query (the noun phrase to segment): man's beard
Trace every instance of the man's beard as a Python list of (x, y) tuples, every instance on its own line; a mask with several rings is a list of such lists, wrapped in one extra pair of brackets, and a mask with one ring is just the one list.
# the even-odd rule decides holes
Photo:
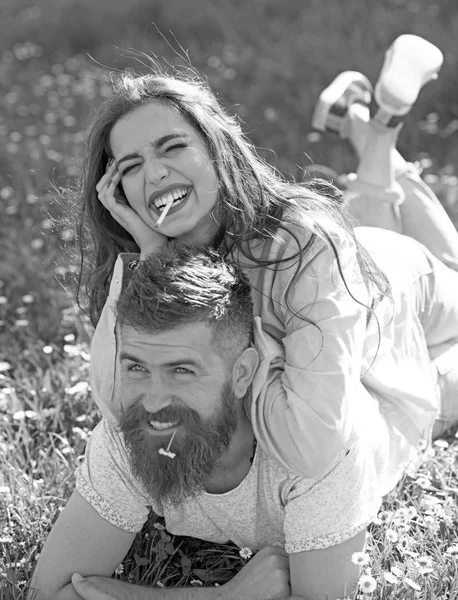
[[(168, 406), (154, 415), (145, 411), (141, 402), (134, 404), (121, 416), (120, 427), (125, 437), (126, 444), (130, 454), (130, 459), (134, 474), (140, 479), (149, 495), (157, 501), (177, 506), (187, 499), (205, 490), (205, 484), (210, 478), (217, 462), (228, 448), (237, 428), (238, 419), (231, 384), (226, 382), (221, 393), (221, 408), (216, 416), (203, 421), (197, 412), (183, 405)], [(142, 428), (152, 419), (163, 422), (180, 422), (180, 429), (174, 437), (170, 450), (176, 454), (173, 459), (158, 453), (158, 449), (167, 447), (171, 437), (155, 436), (152, 429), (150, 434)]]

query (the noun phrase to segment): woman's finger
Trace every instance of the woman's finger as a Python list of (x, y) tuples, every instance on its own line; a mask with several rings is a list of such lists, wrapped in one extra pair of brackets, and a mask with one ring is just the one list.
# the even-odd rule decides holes
[(75, 590), (80, 597), (84, 600), (115, 600), (113, 597), (101, 591), (89, 581), (83, 577), (79, 573), (75, 573), (72, 577), (72, 584)]
[(107, 164), (105, 173), (100, 179), (96, 186), (96, 190), (99, 192), (105, 187), (112, 177), (115, 171), (117, 171), (117, 166), (114, 160), (112, 159), (111, 158), (112, 162), (110, 160)]

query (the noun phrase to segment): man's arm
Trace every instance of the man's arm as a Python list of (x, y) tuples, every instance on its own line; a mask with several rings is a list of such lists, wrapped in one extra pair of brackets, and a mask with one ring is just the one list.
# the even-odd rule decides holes
[(354, 552), (363, 552), (365, 547), (366, 531), (363, 530), (350, 540), (323, 550), (314, 550), (290, 554), (291, 592), (296, 595), (302, 597), (306, 600), (334, 600), (345, 597), (350, 596), (356, 586), (360, 573), (360, 568), (351, 562), (351, 557)]
[(133, 542), (135, 534), (124, 531), (106, 521), (98, 513), (78, 492), (74, 491), (64, 510), (56, 522), (46, 541), (35, 569), (28, 600), (80, 600), (71, 583), (73, 573), (78, 572), (85, 576), (95, 575), (110, 576), (124, 558)]
[(169, 589), (140, 586), (117, 580), (100, 577), (90, 577), (80, 582), (74, 580), (74, 584), (83, 600), (154, 600), (158, 599), (165, 600), (276, 600), (289, 598), (290, 589), (289, 582), (289, 563), (288, 556), (282, 548), (274, 547), (268, 547), (259, 551), (228, 583), (216, 588), (181, 588)]
[(124, 558), (133, 542), (135, 534), (124, 531), (107, 522), (76, 490), (47, 538), (37, 564), (29, 591), (28, 600), (80, 600), (85, 597), (77, 594), (71, 581), (73, 573), (80, 573), (100, 590), (97, 597), (91, 589), (87, 598), (97, 600), (102, 592), (118, 600), (213, 600), (266, 600), (284, 597), (289, 594), (289, 567), (287, 555), (282, 548), (270, 547), (262, 550), (229, 582), (219, 588), (192, 588), (170, 589), (142, 587), (109, 578)]

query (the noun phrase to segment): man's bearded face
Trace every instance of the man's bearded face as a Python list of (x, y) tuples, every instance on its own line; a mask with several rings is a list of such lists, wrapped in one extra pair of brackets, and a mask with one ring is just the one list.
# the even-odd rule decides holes
[[(210, 418), (204, 419), (194, 410), (184, 405), (168, 406), (153, 414), (146, 411), (140, 401), (130, 406), (121, 418), (120, 427), (125, 437), (134, 473), (142, 482), (148, 493), (158, 502), (178, 505), (191, 496), (205, 490), (205, 484), (210, 478), (217, 462), (227, 450), (237, 427), (237, 414), (231, 384), (227, 381), (223, 386), (219, 403), (220, 409)], [(166, 448), (172, 436), (155, 436), (150, 433), (148, 423), (149, 419), (164, 423), (180, 422), (179, 427), (169, 450), (176, 454), (173, 459), (158, 453), (160, 448)]]

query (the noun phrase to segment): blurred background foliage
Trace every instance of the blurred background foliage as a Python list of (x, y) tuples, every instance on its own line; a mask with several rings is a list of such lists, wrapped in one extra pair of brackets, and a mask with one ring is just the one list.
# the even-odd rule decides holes
[(297, 177), (299, 168), (311, 162), (326, 163), (340, 170), (354, 168), (354, 158), (345, 145), (335, 139), (317, 141), (318, 135), (309, 139), (311, 111), (320, 92), (340, 71), (351, 69), (363, 72), (375, 83), (385, 51), (399, 34), (408, 33), (420, 35), (440, 47), (446, 58), (439, 80), (425, 88), (406, 123), (400, 139), (400, 148), (409, 157), (415, 158), (420, 152), (431, 154), (440, 166), (457, 163), (458, 76), (458, 3), (454, 0), (324, 0), (137, 0), (122, 2), (110, 0), (41, 0), (36, 6), (27, 0), (1, 0), (0, 50), (6, 50), (30, 40), (42, 47), (44, 62), (61, 62), (62, 58), (77, 55), (89, 56), (109, 69), (118, 69), (135, 62), (122, 55), (128, 49), (151, 52), (177, 63), (182, 62), (169, 45), (180, 52), (179, 45), (187, 52), (192, 65), (205, 75), (226, 106), (242, 117), (255, 144), (265, 149), (265, 157), (283, 170)]
[(110, 92), (109, 73), (127, 67), (143, 67), (131, 51), (151, 53), (176, 65), (191, 65), (205, 77), (228, 110), (244, 120), (245, 130), (264, 157), (287, 176), (301, 179), (311, 163), (326, 164), (343, 173), (355, 169), (357, 159), (347, 142), (311, 131), (310, 118), (320, 92), (341, 70), (363, 71), (375, 85), (386, 50), (399, 34), (411, 33), (423, 36), (441, 49), (446, 59), (438, 80), (426, 86), (404, 125), (398, 145), (406, 158), (420, 162), (427, 182), (433, 186), (454, 221), (458, 223), (458, 181), (455, 170), (458, 160), (458, 5), (456, 0), (265, 0), (131, 0), (124, 2), (107, 0), (0, 0), (0, 256), (0, 333), (7, 333), (8, 353), (28, 347), (32, 333), (39, 344), (60, 340), (62, 320), (71, 323), (74, 306), (74, 282), (77, 269), (68, 252), (76, 249), (72, 223), (64, 223), (69, 210), (56, 190), (71, 183), (77, 173), (90, 111)]

